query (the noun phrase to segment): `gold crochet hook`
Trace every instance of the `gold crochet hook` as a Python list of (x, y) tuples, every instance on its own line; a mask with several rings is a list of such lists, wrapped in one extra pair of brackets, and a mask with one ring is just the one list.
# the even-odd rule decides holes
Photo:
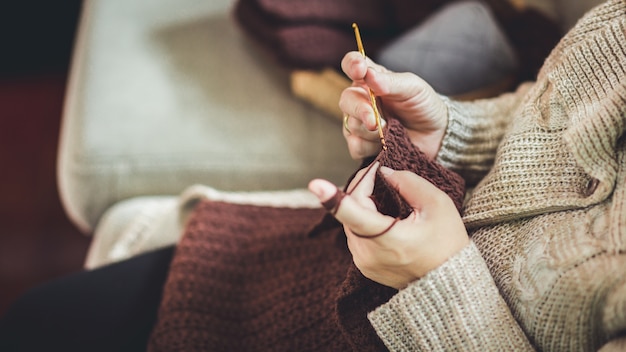
[[(377, 102), (376, 97), (373, 91), (369, 88), (368, 88), (371, 104), (374, 112), (375, 118), (380, 140), (382, 145), (383, 150), (387, 150), (386, 141), (385, 141), (381, 123), (381, 116), (377, 106)], [(357, 24), (353, 22), (352, 26), (354, 30), (355, 35), (359, 52), (361, 53), (364, 58), (366, 58), (366, 56), (362, 42), (359, 29)]]

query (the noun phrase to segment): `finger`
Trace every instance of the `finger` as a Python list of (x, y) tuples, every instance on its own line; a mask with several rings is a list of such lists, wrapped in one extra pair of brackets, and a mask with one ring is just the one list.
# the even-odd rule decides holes
[(387, 69), (380, 65), (379, 65), (373, 61), (368, 57), (364, 58), (362, 54), (357, 51), (352, 51), (345, 54), (343, 58), (341, 64), (342, 71), (353, 81), (359, 82), (364, 80), (368, 67), (371, 67), (379, 71), (384, 71)]
[(342, 91), (339, 102), (340, 109), (346, 114), (356, 119), (365, 125), (368, 130), (372, 131), (376, 129), (376, 121), (368, 91), (362, 87), (350, 87)]
[[(378, 235), (388, 229), (390, 224), (394, 222), (394, 218), (379, 213), (369, 198), (368, 201), (371, 205), (367, 204), (363, 204), (351, 195), (344, 195), (334, 214), (335, 218), (342, 223), (352, 231), (364, 236), (371, 236)], [(336, 196), (337, 192), (341, 192), (336, 186), (328, 181), (321, 179), (314, 179), (309, 184), (309, 190), (318, 197), (319, 201), (323, 203), (327, 202)]]
[(349, 186), (348, 185), (347, 193), (359, 199), (369, 199), (373, 191), (375, 182), (376, 172), (381, 164), (377, 161), (369, 166), (358, 171)]
[(315, 179), (310, 181), (308, 187), (309, 191), (316, 195), (320, 202), (325, 202), (335, 195), (336, 191), (338, 190), (336, 185), (326, 180), (322, 179)]
[(359, 52), (353, 51), (346, 54), (342, 60), (341, 66), (345, 74), (357, 85), (363, 86), (364, 85), (373, 90), (377, 96), (386, 96), (400, 98), (435, 94), (435, 92), (429, 84), (420, 77), (410, 72), (401, 72), (401, 73), (390, 71), (383, 66), (379, 65), (370, 59), (364, 58)]
[(343, 133), (347, 140), (349, 138), (355, 141), (362, 141), (366, 143), (373, 143), (378, 144), (380, 139), (376, 130), (372, 131), (367, 128), (361, 121), (354, 117), (347, 115), (347, 118), (344, 123)]
[(359, 137), (369, 141), (374, 141), (377, 134), (376, 130), (371, 130), (357, 117), (346, 114), (348, 117), (345, 123), (349, 130), (349, 134), (353, 134)]
[(437, 204), (443, 200), (449, 200), (447, 194), (442, 191), (425, 179), (409, 171), (395, 171), (386, 167), (380, 167), (381, 172), (389, 183), (393, 186), (412, 208), (419, 212), (423, 210), (425, 205), (429, 205)]
[(344, 134), (348, 148), (349, 154), (354, 160), (358, 160), (375, 155), (381, 150), (381, 143), (379, 138), (377, 134), (372, 133), (376, 138), (373, 140), (367, 140), (353, 134), (351, 135), (344, 130)]
[(408, 72), (399, 73), (386, 70), (380, 70), (374, 67), (368, 67), (367, 71), (363, 79), (366, 84), (374, 91), (377, 96), (382, 96), (391, 98), (395, 98), (400, 100), (409, 97), (419, 96), (423, 94), (427, 94), (434, 93), (434, 91), (427, 82), (415, 74)]
[(339, 221), (353, 234), (357, 234), (361, 237), (377, 236), (389, 230), (391, 224), (395, 222), (395, 218), (382, 214), (377, 211), (373, 202), (370, 198), (360, 199), (354, 195), (345, 195), (334, 216)]
[[(343, 128), (343, 134), (346, 140), (351, 157), (356, 160), (369, 156), (374, 155), (380, 150), (380, 139), (369, 101), (366, 97), (363, 90), (358, 88), (350, 88), (343, 91), (339, 104), (341, 109), (348, 117), (345, 124), (347, 128)], [(363, 120), (367, 120), (368, 124), (363, 123)], [(383, 127), (385, 122), (383, 121)]]

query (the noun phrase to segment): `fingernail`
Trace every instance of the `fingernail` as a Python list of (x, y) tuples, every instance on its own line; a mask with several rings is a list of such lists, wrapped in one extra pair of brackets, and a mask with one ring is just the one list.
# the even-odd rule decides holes
[(375, 115), (373, 114), (369, 114), (368, 117), (368, 121), (371, 126), (374, 126), (374, 130), (377, 127)]
[(337, 187), (329, 183), (324, 182), (319, 180), (316, 180), (311, 182), (308, 189), (322, 201), (324, 201), (332, 197), (336, 193)]
[(379, 168), (381, 172), (384, 176), (388, 176), (394, 173), (396, 171), (388, 167), (384, 166), (383, 166)]
[(328, 197), (324, 197), (325, 193), (323, 187), (320, 185), (318, 180), (314, 180), (309, 183), (309, 184), (308, 188), (310, 192), (314, 194), (317, 198), (321, 199), (325, 199)]

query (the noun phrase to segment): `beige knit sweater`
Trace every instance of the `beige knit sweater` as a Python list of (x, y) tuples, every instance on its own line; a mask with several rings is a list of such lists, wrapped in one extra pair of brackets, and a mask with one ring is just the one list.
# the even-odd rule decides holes
[(448, 101), (449, 129), (438, 158), (440, 162), (462, 174), (470, 184), (479, 182), (465, 204), (464, 218), (473, 242), (446, 263), (400, 292), (387, 303), (369, 314), (369, 319), (389, 349), (393, 351), (492, 351), (540, 350), (545, 351), (590, 351), (608, 347), (626, 348), (626, 138), (623, 134), (626, 126), (626, 0), (611, 0), (590, 11), (560, 42), (546, 61), (535, 83), (524, 85), (518, 91), (495, 99), (466, 103)]

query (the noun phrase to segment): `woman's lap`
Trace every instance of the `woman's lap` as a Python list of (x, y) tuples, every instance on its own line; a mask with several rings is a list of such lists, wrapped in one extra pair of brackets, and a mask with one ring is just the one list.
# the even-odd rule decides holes
[(14, 302), (4, 316), (0, 318), (0, 351), (38, 351), (42, 350), (83, 351), (145, 351), (147, 341), (155, 321), (169, 265), (174, 252), (174, 247), (168, 247), (121, 262), (90, 271), (79, 272), (38, 286), (28, 291)]

